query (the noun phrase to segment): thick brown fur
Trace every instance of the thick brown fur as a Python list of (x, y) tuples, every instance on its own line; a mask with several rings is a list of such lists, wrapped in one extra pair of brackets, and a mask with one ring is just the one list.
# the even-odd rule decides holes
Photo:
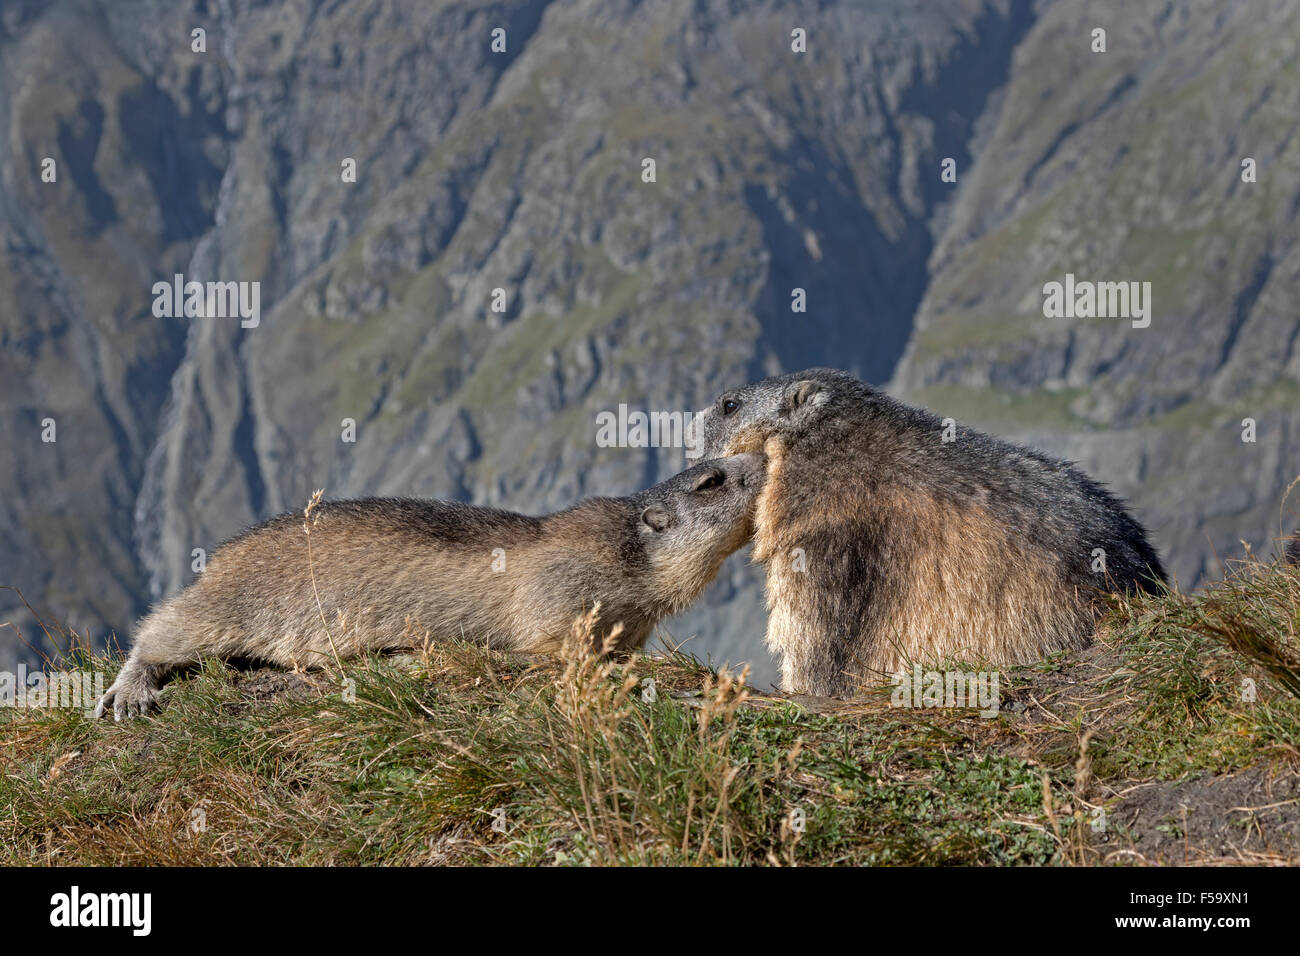
[(657, 621), (688, 606), (716, 575), (723, 561), (750, 538), (755, 497), (765, 477), (761, 455), (744, 455), (698, 465), (636, 496), (589, 499), (566, 511), (539, 518), (457, 503), (390, 498), (327, 502), (303, 515), (282, 515), (251, 529), (220, 547), (195, 583), (151, 612), (140, 622), (128, 662), (97, 708), (100, 714), (110, 707), (118, 718), (149, 710), (167, 673), (205, 657), (256, 659), (287, 667), (308, 667), (370, 651), (409, 648), (427, 640), (462, 639), (523, 652), (556, 652), (577, 618), (598, 604), (604, 631), (620, 623), (619, 649), (643, 645)]
[[(958, 426), (944, 443), (944, 422), (935, 415), (900, 404), (842, 372), (820, 369), (760, 382), (725, 394), (701, 418), (707, 454), (763, 448), (770, 471), (757, 505), (754, 558), (767, 566), (768, 646), (781, 658), (784, 689), (840, 697), (914, 663), (953, 658), (998, 666), (1029, 662), (1058, 650), (1080, 647), (1091, 641), (1100, 592), (1157, 585), (1164, 573), (1141, 528), (1110, 494), (1067, 464)], [(1096, 548), (1105, 553), (1106, 570), (1094, 570)]]

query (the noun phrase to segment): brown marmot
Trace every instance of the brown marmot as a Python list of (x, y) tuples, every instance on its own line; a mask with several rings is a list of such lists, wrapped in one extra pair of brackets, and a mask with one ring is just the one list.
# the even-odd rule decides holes
[(767, 567), (768, 645), (781, 659), (785, 689), (839, 697), (900, 670), (906, 663), (958, 659), (1006, 666), (1090, 643), (1100, 591), (1156, 588), (1166, 575), (1142, 528), (1115, 497), (1070, 465), (902, 404), (842, 371), (817, 369), (767, 379), (724, 394), (697, 419), (707, 456), (763, 449), (768, 457), (768, 479), (757, 504), (754, 559)]
[(196, 582), (142, 618), (123, 670), (96, 707), (96, 717), (110, 707), (118, 719), (148, 711), (157, 700), (159, 685), (169, 672), (207, 656), (261, 660), (283, 666), (311, 666), (338, 656), (413, 646), (427, 638), (462, 638), (502, 648), (530, 652), (557, 651), (575, 620), (599, 602), (602, 625), (622, 624), (619, 650), (641, 646), (658, 620), (686, 608), (714, 578), (725, 558), (750, 539), (755, 501), (766, 472), (761, 455), (749, 454), (701, 463), (636, 495), (619, 498), (591, 498), (563, 512), (539, 518), (467, 504), (405, 499), (369, 499), (323, 503), (309, 515), (282, 514), (222, 544)]

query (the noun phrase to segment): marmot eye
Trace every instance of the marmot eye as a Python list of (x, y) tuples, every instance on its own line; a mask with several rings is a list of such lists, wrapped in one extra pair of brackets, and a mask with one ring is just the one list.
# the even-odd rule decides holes
[(720, 472), (711, 472), (697, 480), (694, 491), (700, 491), (718, 487), (724, 484), (725, 480), (725, 475)]
[(722, 404), (722, 408), (724, 415), (729, 415), (735, 412), (739, 408), (741, 403), (737, 400), (733, 399), (727, 399)]

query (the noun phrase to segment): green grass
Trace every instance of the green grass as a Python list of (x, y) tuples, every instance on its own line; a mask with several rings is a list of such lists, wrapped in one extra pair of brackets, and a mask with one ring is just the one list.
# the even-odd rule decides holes
[[(1034, 702), (986, 720), (962, 709), (895, 710), (879, 691), (848, 702), (804, 702), (755, 693), (683, 655), (613, 660), (589, 653), (590, 625), (562, 659), (528, 659), (465, 645), (440, 645), (412, 658), (371, 657), (347, 663), (347, 672), (237, 671), (215, 661), (171, 683), (160, 712), (145, 721), (93, 723), (77, 709), (0, 710), (0, 864), (720, 864), (1064, 864), (1096, 861), (1131, 837), (1120, 827), (1103, 848), (1085, 826), (1091, 807), (1116, 808), (1134, 784), (1159, 787), (1260, 766), (1282, 773), (1300, 757), (1299, 573), (1252, 563), (1198, 597), (1173, 593), (1116, 602), (1098, 645), (1084, 656), (1064, 655), (1006, 674), (1002, 699)], [(114, 662), (80, 656), (71, 665), (112, 670)], [(1255, 681), (1254, 700), (1240, 693), (1246, 679)]]
[[(620, 665), (582, 657), (562, 668), (457, 645), (419, 663), (372, 658), (355, 666), (356, 699), (349, 703), (323, 674), (266, 703), (250, 702), (236, 674), (215, 661), (173, 687), (159, 715), (138, 724), (92, 723), (78, 712), (48, 711), (9, 717), (0, 802), (11, 809), (0, 826), (0, 859), (7, 863), (408, 864), (448, 857), (458, 862), (517, 864), (749, 864), (771, 862), (1047, 862), (1055, 846), (1043, 829), (1029, 826), (1041, 812), (1037, 778), (1022, 759), (952, 753), (953, 735), (924, 723), (822, 716), (789, 704), (753, 707), (740, 686), (685, 659), (637, 658)], [(656, 680), (658, 700), (641, 699), (645, 678)], [(206, 815), (203, 833), (187, 829), (198, 808)], [(693, 688), (700, 696), (676, 699), (673, 688)]]

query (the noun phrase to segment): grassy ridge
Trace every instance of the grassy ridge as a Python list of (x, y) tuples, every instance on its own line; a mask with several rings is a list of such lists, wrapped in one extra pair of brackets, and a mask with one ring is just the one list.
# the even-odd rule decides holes
[[(892, 706), (888, 689), (848, 702), (760, 694), (687, 658), (636, 656), (620, 663), (591, 654), (593, 621), (580, 622), (562, 660), (527, 659), (464, 645), (439, 645), (413, 658), (372, 658), (351, 662), (346, 672), (239, 671), (214, 661), (171, 685), (158, 716), (134, 723), (91, 722), (78, 710), (0, 708), (0, 863), (249, 864), (982, 864), (1300, 862), (1300, 638), (1300, 571), (1251, 562), (1200, 596), (1170, 594), (1116, 603), (1095, 648), (1001, 675), (1001, 711), (990, 720), (959, 708), (904, 709)], [(114, 662), (84, 658), (73, 665), (113, 669)]]

